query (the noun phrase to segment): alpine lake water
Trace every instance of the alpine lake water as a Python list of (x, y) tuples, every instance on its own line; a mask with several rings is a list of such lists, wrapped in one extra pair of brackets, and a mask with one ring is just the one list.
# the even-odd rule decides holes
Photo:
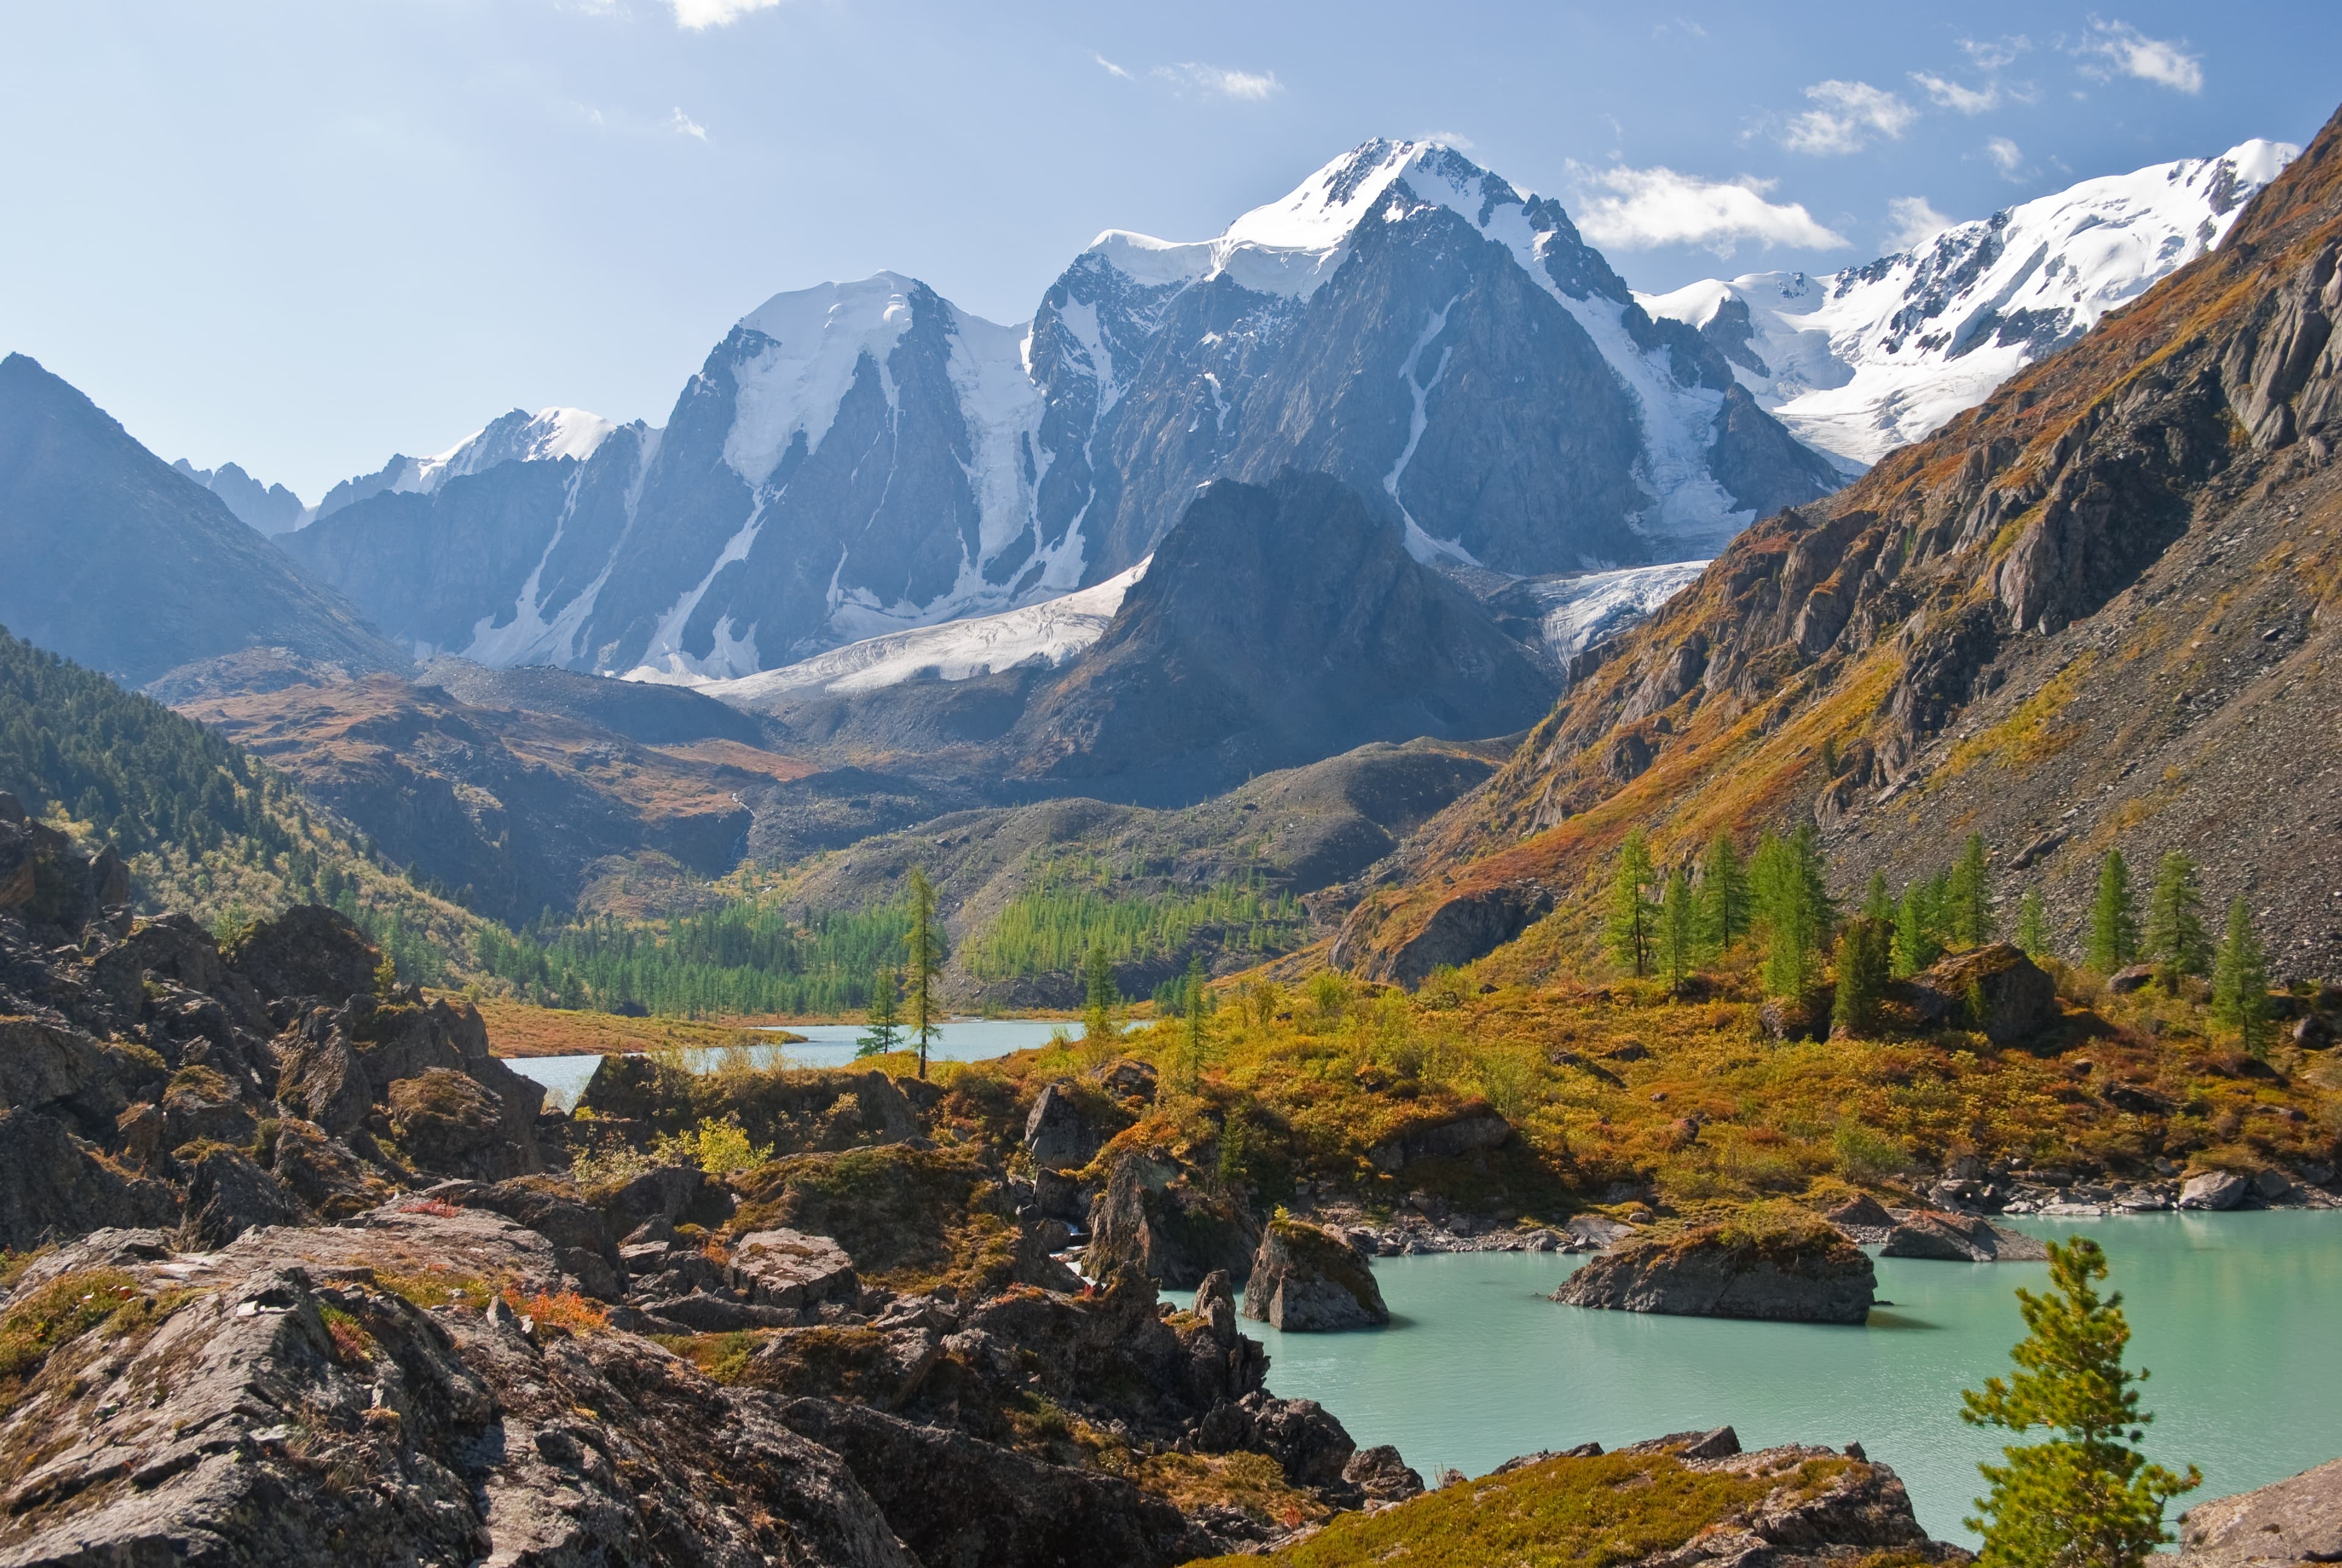
[[(1360, 1444), (1392, 1443), (1428, 1480), (1446, 1466), (1477, 1476), (1514, 1455), (1596, 1441), (1609, 1447), (1672, 1432), (1733, 1424), (1745, 1446), (1857, 1442), (1906, 1481), (1921, 1524), (1937, 1538), (1976, 1544), (1962, 1523), (1982, 1489), (1977, 1462), (1994, 1459), (2007, 1435), (1960, 1421), (1960, 1392), (2010, 1370), (2007, 1352), (2024, 1333), (2014, 1288), (2046, 1288), (2047, 1265), (1877, 1260), (1879, 1306), (1863, 1328), (1740, 1322), (1573, 1308), (1544, 1299), (1584, 1260), (1565, 1254), (1486, 1253), (1383, 1257), (1373, 1266), (1395, 1321), (1386, 1330), (1291, 1335), (1246, 1321), (1271, 1353), (1269, 1386), (1278, 1396), (1314, 1398), (1340, 1418)], [(2174, 1470), (2198, 1464), (2205, 1484), (2173, 1508), (2262, 1485), (2342, 1454), (2342, 1212), (2284, 1211), (2007, 1222), (2047, 1240), (2086, 1233), (2102, 1244), (2134, 1332), (2127, 1362), (2152, 1370), (2142, 1402), (2156, 1415), (2142, 1447)]]
[[(2047, 1287), (2047, 1265), (1877, 1259), (1878, 1306), (1862, 1328), (1676, 1317), (1574, 1308), (1546, 1299), (1584, 1259), (1556, 1253), (1466, 1253), (1377, 1258), (1374, 1270), (1394, 1319), (1385, 1330), (1290, 1335), (1246, 1321), (1271, 1354), (1270, 1388), (1280, 1396), (1316, 1399), (1364, 1445), (1391, 1443), (1427, 1480), (1449, 1466), (1475, 1476), (1516, 1455), (1596, 1441), (1609, 1447), (1672, 1432), (1733, 1424), (1745, 1446), (1857, 1442), (1905, 1480), (1922, 1525), (1937, 1538), (1976, 1543), (1963, 1523), (1982, 1487), (1976, 1464), (1995, 1458), (2005, 1435), (1961, 1422), (1960, 1393), (2009, 1369), (2007, 1351), (2024, 1333), (2014, 1289)], [(2087, 1233), (2103, 1244), (2134, 1332), (2127, 1361), (2153, 1371), (2142, 1401), (2155, 1415), (2143, 1447), (2170, 1467), (2200, 1466), (2205, 1484), (2177, 1507), (2265, 1484), (2342, 1454), (2342, 1212), (2279, 1211), (2005, 1221), (2047, 1240)], [(976, 1060), (1046, 1044), (1060, 1023), (963, 1019), (944, 1024), (934, 1059)], [(752, 1050), (759, 1065), (830, 1066), (852, 1063), (858, 1025), (792, 1025), (806, 1040)], [(601, 1058), (586, 1055), (513, 1059), (508, 1063), (572, 1104)], [(720, 1054), (692, 1053), (702, 1069)], [(1164, 1293), (1184, 1307), (1192, 1292)]]

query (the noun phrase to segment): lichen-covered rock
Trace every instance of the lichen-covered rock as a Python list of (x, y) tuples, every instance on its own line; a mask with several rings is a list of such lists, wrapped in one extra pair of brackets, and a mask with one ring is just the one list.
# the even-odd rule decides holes
[(1865, 1321), (1875, 1295), (1875, 1270), (1870, 1258), (1839, 1231), (1807, 1213), (1785, 1207), (1776, 1210), (1753, 1209), (1734, 1222), (1649, 1233), (1587, 1262), (1556, 1291), (1554, 1300), (1576, 1306), (1674, 1314), (1857, 1324)]
[(1977, 1263), (2045, 1261), (2047, 1255), (2046, 1244), (2037, 1239), (1992, 1223), (1982, 1217), (1940, 1211), (1915, 1210), (1897, 1214), (1879, 1255), (1890, 1257)]
[(298, 1224), (307, 1217), (302, 1204), (276, 1176), (259, 1168), (242, 1149), (216, 1145), (205, 1151), (195, 1163), (189, 1177), (183, 1231), (192, 1249), (223, 1248), (247, 1231), (262, 1226)]
[(1910, 980), (1907, 996), (1924, 1022), (1982, 1032), (1996, 1044), (2018, 1044), (2030, 1041), (2057, 1023), (2059, 1015), (2054, 980), (2019, 949), (2007, 943), (1991, 943), (1947, 958)]
[(1112, 1133), (1065, 1083), (1045, 1084), (1027, 1116), (1023, 1142), (1038, 1166), (1054, 1169), (1074, 1169), (1089, 1164)]
[(1140, 1151), (1121, 1155), (1089, 1213), (1090, 1240), (1084, 1254), (1084, 1273), (1104, 1279), (1125, 1268), (1134, 1268), (1165, 1288), (1184, 1289), (1197, 1285), (1206, 1275), (1218, 1270), (1241, 1282), (1252, 1268), (1258, 1232), (1249, 1212), (1232, 1196), (1199, 1190), (1173, 1162)]
[(2202, 1503), (2188, 1509), (2178, 1533), (2177, 1568), (2297, 1568), (2342, 1561), (2342, 1460), (2337, 1460), (2257, 1490)]
[(1344, 1467), (1343, 1479), (1361, 1491), (1368, 1499), (1384, 1503), (1402, 1502), (1422, 1493), (1425, 1489), (1421, 1474), (1406, 1464), (1396, 1446), (1382, 1444), (1355, 1452)]
[(729, 1266), (730, 1283), (751, 1300), (763, 1305), (799, 1308), (857, 1292), (858, 1286), (850, 1257), (834, 1240), (786, 1229), (756, 1231), (742, 1236), (734, 1243)]
[(353, 923), (333, 909), (313, 904), (295, 907), (251, 929), (228, 957), (229, 964), (266, 997), (302, 1000), (333, 1008), (341, 1007), (351, 996), (372, 992), (380, 954)]
[(1246, 1292), (1243, 1314), (1286, 1332), (1318, 1332), (1386, 1325), (1391, 1318), (1368, 1263), (1343, 1236), (1305, 1222), (1278, 1218), (1265, 1227)]

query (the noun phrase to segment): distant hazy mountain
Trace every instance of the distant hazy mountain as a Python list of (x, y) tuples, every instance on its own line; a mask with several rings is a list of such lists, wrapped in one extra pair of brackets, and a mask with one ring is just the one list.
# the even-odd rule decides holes
[(1650, 318), (1561, 212), (1436, 145), (1372, 142), (1209, 241), (1182, 245), (1110, 230), (1072, 263), (1026, 326), (1001, 326), (964, 313), (918, 281), (891, 274), (778, 295), (741, 319), (686, 386), (663, 430), (578, 416), (500, 468), (484, 438), (436, 460), (395, 459), (380, 473), (339, 487), (287, 546), (418, 651), (666, 676), (736, 678), (861, 639), (1027, 604), (1111, 579), (1147, 557), (1202, 483), (1221, 475), (1265, 480), (1292, 465), (1341, 477), (1426, 560), (1440, 556), (1516, 575), (1706, 555), (1756, 514), (1825, 493), (1837, 474), (1758, 407), (1718, 350), (1683, 324)]
[(0, 362), (0, 623), (30, 642), (135, 685), (182, 664), (255, 646), (285, 646), (307, 658), (353, 670), (387, 670), (406, 664), (337, 594), (315, 583), (232, 511), (221, 496), (160, 461), (79, 392), (22, 354)]
[(1827, 276), (1770, 272), (1697, 283), (1666, 295), (1636, 296), (1653, 315), (1693, 325), (1732, 362), (1737, 379), (1803, 440), (1858, 467), (1927, 434), (1986, 397), (2015, 371), (2082, 335), (2103, 315), (2218, 244), (2248, 199), (2299, 154), (2292, 145), (2257, 139), (2216, 158), (2188, 159), (2098, 179), (1943, 231), (1912, 249)]
[(171, 463), (172, 469), (212, 491), (242, 520), (263, 534), (273, 536), (290, 532), (308, 523), (315, 514), (295, 494), (282, 484), (264, 485), (233, 461), (215, 469), (198, 469), (184, 458)]

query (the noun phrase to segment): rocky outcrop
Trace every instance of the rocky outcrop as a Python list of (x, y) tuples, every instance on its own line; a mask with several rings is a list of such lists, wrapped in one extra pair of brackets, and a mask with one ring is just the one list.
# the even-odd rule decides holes
[(1084, 1271), (1094, 1278), (1107, 1278), (1122, 1269), (1133, 1269), (1166, 1288), (1189, 1289), (1216, 1271), (1242, 1283), (1251, 1271), (1260, 1232), (1243, 1202), (1228, 1194), (1203, 1190), (1175, 1161), (1141, 1151), (1122, 1154), (1087, 1217), (1091, 1238), (1084, 1253)]
[(2208, 1171), (2189, 1177), (2183, 1185), (2178, 1199), (2178, 1206), (2184, 1209), (2215, 1211), (2227, 1211), (2243, 1205), (2253, 1193), (2252, 1183), (2245, 1176), (2227, 1171)]
[(1453, 1114), (1425, 1118), (1404, 1127), (1369, 1150), (1368, 1158), (1381, 1171), (1395, 1173), (1421, 1160), (1452, 1158), (1498, 1149), (1513, 1136), (1512, 1125), (1499, 1114), (1483, 1103), (1474, 1103)]
[(1981, 1217), (1938, 1211), (1917, 1210), (1896, 1215), (1879, 1255), (1887, 1257), (1977, 1263), (2044, 1261), (2048, 1254), (2042, 1241), (1990, 1223)]
[(2342, 1562), (2342, 1459), (2257, 1490), (2198, 1503), (2187, 1510), (2178, 1529), (2178, 1568), (2307, 1568), (2307, 1564)]
[(785, 1229), (751, 1232), (732, 1243), (729, 1265), (732, 1284), (759, 1304), (792, 1308), (817, 1304), (831, 1298), (858, 1295), (859, 1287), (848, 1255), (835, 1241)]
[(1645, 1235), (1584, 1263), (1552, 1298), (1576, 1306), (1663, 1313), (1855, 1324), (1865, 1322), (1875, 1295), (1875, 1271), (1870, 1258), (1837, 1230), (1808, 1216), (1766, 1217)]
[(2030, 1042), (2057, 1022), (2060, 1015), (2054, 980), (2017, 947), (2007, 943), (1990, 943), (1945, 959), (1909, 981), (1908, 1001), (1927, 1024), (1964, 1028), (1982, 1033), (1997, 1046)]
[(1038, 1165), (1052, 1169), (1079, 1169), (1095, 1158), (1112, 1131), (1065, 1083), (1045, 1084), (1028, 1114), (1024, 1133), (1024, 1145)]
[(1386, 1325), (1391, 1318), (1367, 1262), (1339, 1234), (1300, 1221), (1278, 1218), (1265, 1227), (1246, 1290), (1243, 1315), (1287, 1332), (1322, 1332)]

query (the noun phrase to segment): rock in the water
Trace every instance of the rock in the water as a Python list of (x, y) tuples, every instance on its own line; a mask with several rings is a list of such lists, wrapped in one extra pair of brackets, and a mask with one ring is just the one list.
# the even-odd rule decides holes
[(1474, 1104), (1456, 1114), (1428, 1120), (1406, 1127), (1369, 1151), (1369, 1158), (1381, 1170), (1394, 1173), (1419, 1160), (1452, 1157), (1497, 1148), (1512, 1136), (1512, 1126), (1502, 1115), (1485, 1104)]
[(1396, 1446), (1384, 1444), (1356, 1451), (1343, 1468), (1343, 1479), (1357, 1488), (1370, 1500), (1386, 1503), (1403, 1502), (1422, 1493), (1425, 1489), (1421, 1474), (1406, 1464)]
[(2268, 1486), (2197, 1504), (2188, 1510), (2178, 1532), (2177, 1568), (2296, 1568), (2342, 1562), (2342, 1460), (2336, 1460)]
[(1192, 1310), (1209, 1328), (1215, 1341), (1224, 1347), (1232, 1346), (1237, 1338), (1236, 1312), (1229, 1277), (1226, 1271), (1215, 1270), (1205, 1278), (1197, 1287)]
[(1341, 1235), (1298, 1220), (1274, 1219), (1264, 1230), (1246, 1292), (1243, 1314), (1286, 1332), (1318, 1332), (1388, 1324), (1390, 1315), (1367, 1263)]
[(2182, 1209), (2225, 1211), (2235, 1209), (2245, 1201), (2252, 1190), (2250, 1183), (2243, 1176), (2230, 1172), (2214, 1171), (2189, 1177), (2183, 1186), (2178, 1203)]
[(1909, 994), (1916, 1011), (1929, 1023), (1982, 1032), (1996, 1044), (2016, 1044), (2034, 1038), (2056, 1023), (2059, 1016), (2054, 980), (2013, 944), (1991, 943), (1949, 957), (1911, 979)]
[(1666, 1313), (1857, 1324), (1864, 1322), (1875, 1296), (1875, 1271), (1870, 1258), (1837, 1230), (1804, 1211), (1784, 1211), (1642, 1237), (1585, 1264), (1564, 1283), (1553, 1299), (1577, 1306)]
[(859, 1288), (849, 1256), (835, 1241), (784, 1228), (749, 1233), (734, 1244), (729, 1267), (730, 1283), (757, 1304), (795, 1309), (848, 1295)]
[(1919, 1209), (1897, 1217), (1880, 1255), (1888, 1257), (1977, 1263), (2043, 1261), (2047, 1256), (2046, 1246), (2037, 1239), (1994, 1224), (1981, 1217)]

